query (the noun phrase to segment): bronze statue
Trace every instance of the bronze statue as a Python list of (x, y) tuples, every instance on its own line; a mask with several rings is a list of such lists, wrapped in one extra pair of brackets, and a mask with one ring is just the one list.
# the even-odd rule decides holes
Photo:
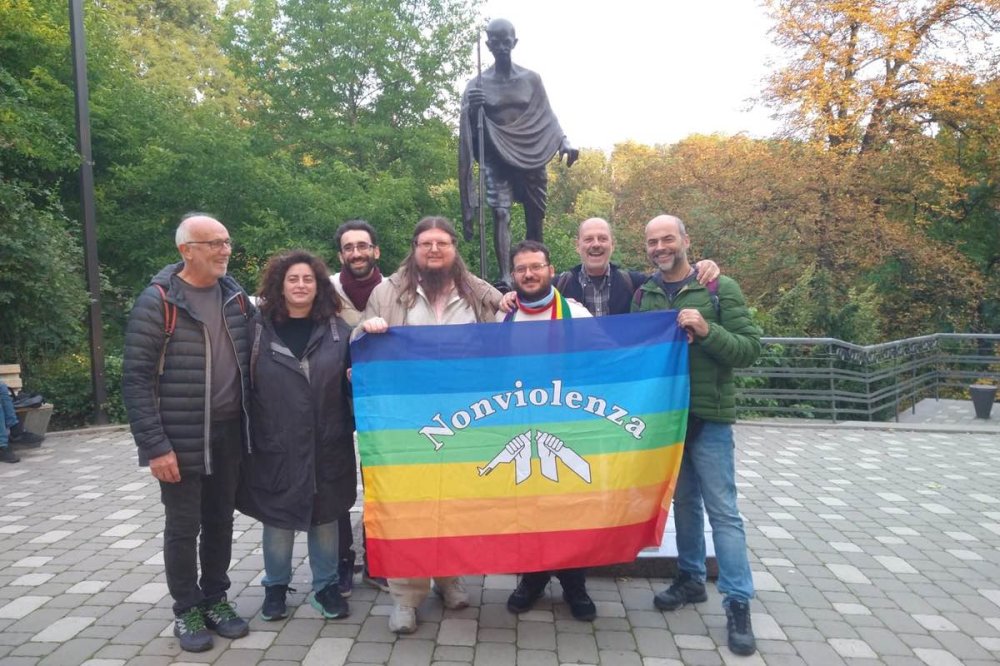
[[(494, 65), (469, 82), (463, 95), (460, 125), (459, 174), (465, 240), (473, 238), (472, 220), (481, 204), (477, 198), (472, 166), (473, 161), (479, 162), (485, 181), (485, 199), (494, 216), (494, 247), (502, 281), (509, 284), (510, 212), (513, 201), (520, 201), (524, 207), (527, 239), (542, 241), (542, 226), (546, 205), (547, 176), (546, 165), (558, 151), (560, 161), (566, 155), (567, 166), (572, 166), (580, 154), (568, 142), (550, 105), (540, 77), (537, 73), (513, 64), (510, 53), (517, 43), (514, 26), (506, 19), (494, 19), (486, 26), (487, 46), (495, 60)], [(479, 117), (483, 119), (484, 145), (480, 146), (477, 134)]]

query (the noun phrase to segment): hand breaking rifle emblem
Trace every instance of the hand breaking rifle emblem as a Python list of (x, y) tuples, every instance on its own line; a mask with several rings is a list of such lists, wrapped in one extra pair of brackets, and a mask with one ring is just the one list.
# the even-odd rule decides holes
[[(588, 483), (592, 482), (589, 463), (557, 437), (549, 433), (535, 431), (535, 439), (542, 475), (555, 482), (559, 482), (556, 460), (560, 460), (572, 471)], [(478, 474), (483, 477), (493, 471), (498, 465), (514, 462), (516, 485), (521, 483), (531, 476), (531, 429), (514, 437), (504, 447), (486, 466), (477, 468)]]

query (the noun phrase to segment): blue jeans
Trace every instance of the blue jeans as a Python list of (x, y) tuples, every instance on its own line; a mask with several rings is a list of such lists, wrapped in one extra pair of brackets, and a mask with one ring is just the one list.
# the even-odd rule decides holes
[(0, 423), (0, 448), (5, 448), (9, 442), (9, 429), (18, 423), (18, 421), (9, 389), (6, 383), (0, 382), (0, 419), (2, 419), (2, 423)]
[(732, 598), (748, 600), (754, 596), (753, 582), (749, 565), (744, 527), (737, 506), (737, 494), (735, 482), (734, 442), (731, 424), (706, 422), (700, 434), (685, 446), (678, 481), (673, 500), (678, 552), (678, 568), (696, 580), (704, 582), (706, 578), (706, 549), (704, 533), (703, 506), (709, 517), (719, 571), (718, 588), (725, 600)]
[[(330, 585), (336, 585), (338, 581), (338, 520), (320, 525), (313, 525), (307, 532), (308, 551), (313, 580), (312, 587), (314, 592), (318, 592)], [(264, 524), (263, 529), (262, 547), (265, 567), (265, 575), (262, 581), (263, 586), (282, 585), (289, 585), (292, 579), (292, 571), (291, 567), (295, 530), (276, 527)]]

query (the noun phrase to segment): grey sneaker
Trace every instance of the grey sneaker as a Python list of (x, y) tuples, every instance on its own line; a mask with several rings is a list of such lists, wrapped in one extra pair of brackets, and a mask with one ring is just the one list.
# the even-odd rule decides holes
[(707, 601), (706, 587), (704, 583), (693, 579), (690, 574), (680, 571), (670, 587), (654, 595), (654, 606), (660, 610), (674, 610), (688, 603), (695, 603)]
[(410, 634), (415, 632), (417, 627), (416, 609), (408, 606), (395, 605), (389, 617), (388, 623), (390, 632), (401, 634)]
[(247, 622), (237, 614), (232, 603), (224, 598), (203, 608), (205, 626), (209, 629), (213, 630), (219, 635), (226, 638), (235, 639), (246, 636), (250, 630)]
[(213, 646), (213, 640), (206, 627), (201, 607), (194, 607), (182, 615), (175, 618), (174, 629), (174, 635), (178, 638), (182, 650), (189, 652), (202, 652), (210, 650)]

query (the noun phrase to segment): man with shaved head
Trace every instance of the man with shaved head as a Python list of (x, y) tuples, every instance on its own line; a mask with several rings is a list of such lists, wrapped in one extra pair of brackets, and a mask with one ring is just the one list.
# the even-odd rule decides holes
[(159, 484), (165, 515), (163, 559), (175, 617), (174, 633), (184, 651), (199, 652), (211, 649), (213, 641), (208, 629), (229, 639), (246, 636), (249, 627), (226, 599), (237, 482), (243, 449), (249, 442), (247, 399), (251, 337), (249, 320), (252, 306), (243, 288), (226, 273), (233, 246), (226, 227), (213, 217), (200, 213), (186, 215), (176, 230), (175, 241), (182, 261), (164, 267), (136, 300), (126, 328), (123, 375), (123, 397), (141, 465), (148, 466)]
[(706, 550), (702, 508), (709, 516), (719, 573), (717, 585), (727, 618), (728, 646), (733, 653), (745, 656), (757, 651), (748, 606), (754, 593), (743, 522), (737, 506), (733, 430), (736, 414), (733, 368), (751, 366), (760, 354), (760, 330), (753, 324), (738, 284), (728, 276), (719, 277), (716, 289), (703, 286), (696, 279), (696, 272), (688, 260), (689, 238), (683, 222), (673, 215), (658, 215), (645, 228), (646, 253), (656, 272), (635, 294), (632, 311), (677, 310), (677, 324), (689, 334), (690, 403), (684, 452), (672, 503), (678, 554), (678, 574), (672, 585), (654, 596), (654, 605), (661, 610), (673, 610), (686, 604), (706, 601)]

